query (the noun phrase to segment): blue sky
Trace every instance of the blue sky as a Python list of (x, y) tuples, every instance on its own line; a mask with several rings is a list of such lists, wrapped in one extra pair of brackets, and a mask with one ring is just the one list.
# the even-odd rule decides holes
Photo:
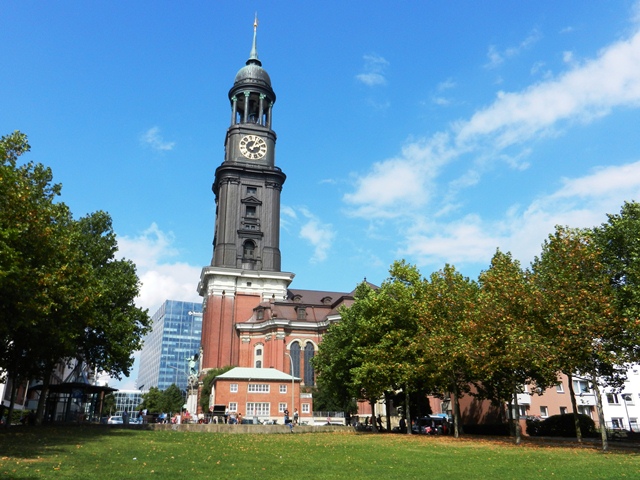
[(201, 269), (211, 261), (215, 203), (211, 189), (215, 168), (222, 162), (224, 137), (231, 118), (227, 92), (250, 53), (254, 13), (259, 12), (258, 53), (277, 93), (272, 125), (278, 135), (276, 162), (288, 176), (282, 192), (282, 270), (296, 273), (294, 288), (351, 291), (363, 278), (380, 284), (393, 260), (405, 258), (427, 275), (449, 263), (473, 279), (487, 266), (496, 248), (511, 252), (527, 266), (556, 224), (587, 228), (601, 223), (627, 200), (640, 200), (640, 4), (636, 1), (396, 1), (227, 1), (48, 2), (4, 0), (0, 13), (0, 44), (4, 45), (0, 81), (0, 135), (18, 129), (28, 134), (33, 148), (28, 158), (52, 166), (55, 181), (63, 184), (62, 198), (77, 216), (103, 209), (112, 215), (122, 255), (136, 262), (143, 286), (139, 304), (153, 313), (165, 299), (200, 301), (195, 290)]

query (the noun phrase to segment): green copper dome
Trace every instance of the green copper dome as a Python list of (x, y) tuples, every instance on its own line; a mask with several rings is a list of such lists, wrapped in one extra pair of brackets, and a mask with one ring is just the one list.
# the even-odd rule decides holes
[(234, 85), (239, 83), (262, 84), (271, 87), (271, 81), (267, 72), (263, 69), (257, 53), (257, 30), (258, 20), (257, 22), (257, 15), (254, 24), (254, 33), (252, 47), (249, 58), (247, 61), (245, 66), (240, 69), (236, 75), (234, 82)]

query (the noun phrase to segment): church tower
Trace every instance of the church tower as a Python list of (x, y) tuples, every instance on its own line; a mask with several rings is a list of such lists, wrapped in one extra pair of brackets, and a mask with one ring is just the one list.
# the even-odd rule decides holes
[(245, 66), (238, 71), (229, 94), (231, 113), (230, 125), (226, 132), (224, 161), (216, 170), (212, 189), (215, 196), (216, 214), (211, 265), (203, 268), (197, 292), (203, 297), (202, 351), (201, 366), (206, 369), (239, 364), (239, 337), (235, 325), (251, 318), (254, 308), (261, 302), (285, 299), (294, 274), (281, 272), (281, 257), (279, 245), (280, 215), (280, 196), (286, 176), (275, 164), (276, 135), (272, 128), (273, 120), (273, 108), (276, 98), (269, 75), (263, 68), (257, 52), (257, 22), (256, 18), (251, 52)]

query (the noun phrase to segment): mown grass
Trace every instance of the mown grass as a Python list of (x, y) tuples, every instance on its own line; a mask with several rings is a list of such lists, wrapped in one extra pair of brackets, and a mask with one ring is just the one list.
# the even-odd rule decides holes
[(517, 479), (554, 478), (569, 479), (603, 479), (640, 478), (640, 456), (637, 451), (603, 453), (594, 448), (534, 445), (516, 446), (505, 440), (490, 440), (472, 437), (457, 439), (443, 437), (342, 433), (303, 433), (272, 435), (244, 434), (221, 434), (198, 432), (130, 430), (122, 428), (90, 427), (18, 428), (0, 433), (0, 477), (19, 478), (252, 478), (340, 479), (379, 478), (478, 479), (482, 478)]

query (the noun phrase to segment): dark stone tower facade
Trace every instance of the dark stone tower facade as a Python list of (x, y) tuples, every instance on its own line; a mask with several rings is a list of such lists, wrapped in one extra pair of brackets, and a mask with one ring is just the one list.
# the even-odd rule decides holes
[(256, 23), (254, 27), (253, 47), (245, 66), (239, 70), (229, 94), (231, 105), (231, 124), (227, 131), (225, 142), (225, 160), (217, 169), (213, 189), (216, 200), (216, 219), (212, 265), (216, 267), (238, 268), (250, 270), (281, 271), (281, 256), (279, 247), (280, 211), (280, 195), (286, 176), (275, 164), (276, 135), (272, 128), (272, 113), (276, 97), (271, 85), (271, 80), (258, 58), (256, 44)]
[(279, 245), (280, 215), (280, 196), (286, 176), (275, 164), (276, 135), (272, 128), (273, 105), (276, 99), (269, 76), (262, 66), (257, 53), (257, 23), (256, 19), (251, 52), (245, 66), (240, 69), (229, 92), (231, 111), (231, 123), (226, 133), (224, 162), (216, 169), (213, 187), (216, 205), (216, 218), (211, 265), (203, 268), (198, 290), (203, 299), (202, 367), (206, 369), (239, 364), (240, 337), (235, 325), (252, 317), (254, 307), (261, 302), (285, 299), (294, 274), (281, 272), (281, 257)]

